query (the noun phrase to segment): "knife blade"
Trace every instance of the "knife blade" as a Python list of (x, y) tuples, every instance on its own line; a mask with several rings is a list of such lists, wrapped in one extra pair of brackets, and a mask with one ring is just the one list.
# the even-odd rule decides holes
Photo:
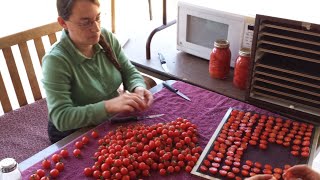
[(163, 83), (164, 87), (165, 87), (169, 90), (175, 93), (181, 97), (189, 101), (191, 101), (190, 98), (189, 98), (178, 90), (178, 89), (173, 88), (172, 86), (164, 82)]
[(110, 122), (113, 123), (122, 123), (130, 121), (137, 121), (145, 119), (150, 119), (160, 117), (164, 115), (165, 114), (154, 114), (156, 115), (152, 115), (136, 116), (130, 116), (124, 117), (114, 118), (110, 119)]
[(164, 57), (161, 53), (158, 53), (158, 57), (160, 61), (162, 67), (166, 73), (169, 73), (169, 70), (167, 66), (166, 61)]

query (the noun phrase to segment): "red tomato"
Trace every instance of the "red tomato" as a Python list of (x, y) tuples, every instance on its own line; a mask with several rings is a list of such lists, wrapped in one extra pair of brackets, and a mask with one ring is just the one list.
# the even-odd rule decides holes
[(51, 165), (51, 164), (50, 160), (46, 159), (42, 161), (42, 167), (45, 169), (50, 169)]
[(91, 132), (91, 136), (96, 139), (97, 138), (99, 137), (99, 133), (98, 132), (94, 130), (94, 131)]
[(83, 142), (82, 141), (78, 141), (75, 143), (75, 147), (78, 149), (82, 149), (83, 145)]
[(93, 177), (99, 179), (101, 176), (101, 172), (99, 170), (95, 170), (93, 173)]
[(32, 180), (40, 180), (40, 178), (38, 174), (33, 174), (31, 175), (30, 175), (29, 179)]
[(45, 176), (45, 171), (42, 169), (38, 169), (36, 172), (36, 173), (40, 178)]
[(227, 175), (227, 171), (223, 170), (219, 170), (219, 174), (222, 176), (226, 176)]
[(43, 176), (40, 180), (49, 180), (51, 179), (47, 176)]
[(83, 136), (81, 140), (84, 145), (88, 144), (89, 142), (89, 137), (85, 135), (86, 136)]
[(192, 167), (190, 166), (186, 166), (185, 169), (185, 171), (190, 173), (192, 171)]
[(218, 171), (218, 169), (214, 167), (210, 167), (209, 170), (210, 173), (212, 174), (216, 174)]
[(167, 173), (165, 169), (164, 170), (163, 168), (159, 170), (160, 175), (164, 175), (163, 176), (167, 174), (165, 173)]
[(58, 162), (62, 159), (61, 158), (60, 154), (53, 154), (51, 158), (53, 162), (57, 163)]
[(50, 172), (50, 176), (54, 178), (58, 177), (59, 175), (59, 170), (55, 169), (52, 169)]
[(79, 149), (74, 149), (73, 151), (73, 155), (78, 158), (79, 157), (81, 156), (81, 150)]
[(84, 175), (88, 177), (92, 175), (93, 172), (91, 168), (87, 167), (86, 169), (85, 167), (83, 174), (84, 172)]
[(55, 166), (56, 169), (60, 171), (59, 172), (63, 171), (64, 169), (64, 163), (61, 162), (57, 162)]
[(64, 149), (60, 151), (60, 155), (64, 158), (68, 157), (69, 155), (69, 154), (68, 150)]
[(235, 178), (235, 174), (232, 172), (228, 172), (227, 175), (227, 177), (231, 179)]

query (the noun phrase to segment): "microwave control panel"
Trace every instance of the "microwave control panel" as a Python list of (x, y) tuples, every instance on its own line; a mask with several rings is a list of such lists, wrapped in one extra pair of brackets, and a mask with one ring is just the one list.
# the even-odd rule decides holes
[(244, 33), (243, 36), (242, 47), (247, 48), (251, 48), (252, 44), (253, 37), (254, 31), (254, 24), (250, 23), (245, 23)]

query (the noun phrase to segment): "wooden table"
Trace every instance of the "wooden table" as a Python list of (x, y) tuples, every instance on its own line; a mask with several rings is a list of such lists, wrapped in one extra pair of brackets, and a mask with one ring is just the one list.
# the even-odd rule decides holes
[[(135, 37), (131, 37), (124, 47), (125, 52), (135, 66), (142, 72), (163, 80), (174, 79), (184, 81), (211, 91), (213, 91), (241, 101), (245, 101), (245, 91), (235, 88), (232, 83), (233, 74), (233, 70), (232, 68), (229, 77), (225, 80), (219, 80), (210, 78), (208, 71), (209, 61), (186, 53), (182, 52), (176, 50), (176, 24), (157, 32), (153, 38), (151, 46), (151, 57), (149, 61), (145, 56), (146, 52), (145, 46), (149, 33), (143, 31), (135, 33)], [(158, 58), (158, 52), (161, 52), (165, 56), (170, 74), (164, 72)]]
[[(164, 123), (171, 122), (178, 117), (182, 117), (189, 120), (196, 125), (199, 133), (198, 144), (203, 149), (216, 130), (230, 107), (240, 110), (254, 112), (262, 115), (266, 115), (274, 117), (278, 117), (278, 115), (243, 102), (206, 90), (205, 89), (182, 82), (173, 83), (173, 86), (189, 97), (192, 101), (187, 101), (166, 89), (162, 89), (162, 85), (156, 86), (162, 90), (155, 94), (155, 101), (153, 105), (149, 110), (142, 112), (142, 114), (154, 114), (165, 113), (164, 116), (154, 119), (142, 120), (141, 123), (148, 126), (160, 123)], [(64, 159), (65, 163), (65, 169), (61, 174), (61, 178), (68, 179), (72, 178), (81, 179), (86, 179), (82, 173), (85, 167), (91, 167), (94, 162), (91, 158), (98, 148), (97, 139), (95, 140), (91, 139), (91, 142), (83, 148), (83, 153), (80, 159), (76, 158), (70, 153), (70, 157)], [(69, 139), (65, 139), (52, 146), (51, 152), (47, 151), (43, 152), (42, 156), (38, 156), (38, 160), (33, 163), (27, 164), (27, 160), (20, 164), (24, 175), (24, 179), (27, 179), (36, 169), (41, 168), (41, 160), (45, 158), (50, 158), (53, 152), (59, 152), (64, 143), (68, 143), (63, 148), (71, 152), (75, 149), (74, 142), (80, 140), (83, 135), (90, 135), (91, 130), (86, 132), (76, 132), (79, 134), (74, 134)], [(194, 176), (189, 173), (181, 172), (166, 176), (162, 176), (157, 172), (153, 171), (151, 177), (147, 178), (162, 179), (199, 179), (199, 177)], [(103, 135), (115, 130), (120, 126), (133, 125), (138, 122), (130, 122), (127, 124), (110, 124), (109, 122), (105, 122), (94, 128)], [(269, 162), (268, 156), (266, 156), (260, 161), (265, 164)], [(315, 146), (311, 146), (313, 150), (310, 157), (314, 157), (314, 150)], [(279, 162), (282, 168), (284, 162)], [(35, 156), (30, 158), (37, 158)], [(310, 165), (312, 162), (312, 158), (311, 159)]]

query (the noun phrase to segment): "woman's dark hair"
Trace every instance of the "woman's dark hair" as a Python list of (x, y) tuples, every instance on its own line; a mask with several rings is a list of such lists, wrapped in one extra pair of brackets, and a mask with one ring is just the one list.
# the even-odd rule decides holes
[(69, 18), (72, 13), (72, 9), (74, 5), (75, 2), (78, 1), (88, 1), (93, 3), (99, 6), (100, 6), (100, 4), (99, 0), (57, 0), (57, 7), (58, 15), (64, 19), (65, 20), (69, 20)]

